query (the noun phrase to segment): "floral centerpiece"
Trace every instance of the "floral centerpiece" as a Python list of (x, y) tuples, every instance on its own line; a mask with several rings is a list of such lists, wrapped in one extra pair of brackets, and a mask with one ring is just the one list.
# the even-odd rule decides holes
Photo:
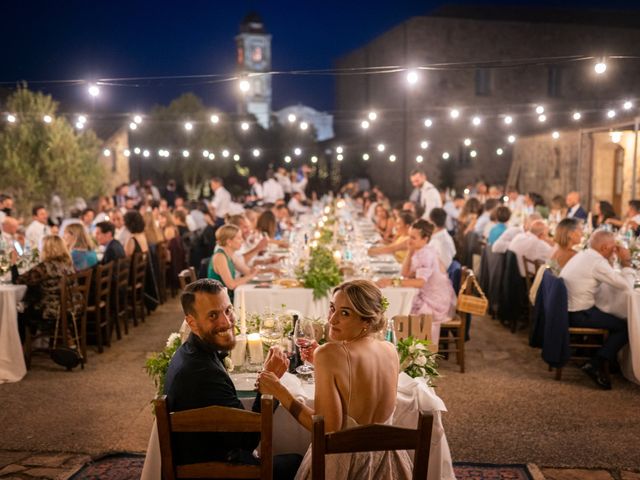
[(400, 369), (413, 378), (424, 378), (429, 386), (433, 386), (433, 380), (440, 376), (437, 367), (437, 361), (438, 355), (429, 349), (430, 342), (427, 340), (421, 340), (410, 336), (404, 339), (398, 341), (397, 348), (400, 359)]
[[(19, 270), (28, 270), (39, 262), (39, 252), (37, 248), (34, 248), (27, 254), (17, 257), (15, 265)], [(0, 251), (0, 275), (6, 275), (11, 269), (13, 259), (11, 258), (14, 254), (12, 249), (9, 249)]]
[(296, 273), (299, 281), (303, 284), (305, 288), (309, 288), (313, 290), (313, 297), (315, 301), (328, 295), (330, 289), (340, 284), (342, 280), (342, 274), (339, 266), (335, 259), (331, 250), (323, 246), (318, 246), (311, 250), (308, 263), (306, 268), (299, 268)]

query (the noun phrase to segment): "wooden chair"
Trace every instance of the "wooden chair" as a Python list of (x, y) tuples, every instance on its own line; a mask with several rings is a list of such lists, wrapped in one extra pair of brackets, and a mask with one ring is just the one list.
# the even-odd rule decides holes
[(414, 480), (426, 480), (428, 473), (428, 469), (431, 441), (433, 417), (430, 413), (420, 411), (417, 429), (411, 429), (386, 425), (376, 424), (356, 427), (336, 432), (325, 434), (324, 417), (317, 415), (313, 415), (312, 446), (312, 480), (325, 480), (325, 455), (329, 454), (397, 450), (415, 450), (413, 476)]
[[(572, 352), (569, 360), (582, 361), (586, 361), (591, 359), (594, 355), (585, 355), (583, 351), (592, 352), (602, 347), (608, 336), (608, 330), (604, 329), (580, 327), (569, 327), (569, 335), (570, 341), (569, 345)], [(563, 368), (556, 368), (555, 380), (561, 381)], [(607, 377), (609, 377), (608, 364), (605, 367)], [(549, 371), (552, 371), (552, 367), (549, 367)]]
[[(442, 354), (444, 358), (448, 358), (451, 353), (456, 353), (456, 362), (459, 366), (461, 374), (465, 372), (465, 335), (467, 324), (467, 314), (463, 312), (456, 312), (455, 317), (448, 321), (441, 324), (441, 328), (440, 335), (438, 353)], [(474, 273), (465, 267), (462, 268), (461, 284), (463, 284), (468, 276)], [(473, 289), (473, 285), (470, 281), (467, 285), (465, 293), (471, 293)]]
[(169, 251), (167, 247), (167, 243), (163, 241), (158, 243), (156, 246), (157, 268), (156, 275), (156, 279), (158, 290), (159, 300), (161, 304), (167, 301), (167, 277), (168, 273)]
[[(226, 478), (241, 479), (257, 478), (265, 480), (273, 480), (273, 453), (272, 449), (273, 417), (273, 399), (271, 395), (263, 395), (261, 399), (261, 414), (233, 408), (213, 406), (177, 412), (169, 412), (165, 396), (157, 397), (154, 401), (154, 405), (161, 453), (162, 473), (162, 480), (173, 480), (179, 478)], [(183, 465), (175, 465), (173, 455), (172, 434), (178, 432), (261, 432), (260, 465), (247, 465), (215, 461)]]
[(122, 321), (125, 336), (128, 335), (128, 326), (130, 309), (130, 305), (127, 300), (130, 281), (130, 277), (131, 259), (126, 257), (116, 260), (116, 273), (113, 279), (112, 288), (112, 297), (114, 301), (113, 316), (113, 321), (116, 326), (117, 338), (121, 339), (120, 326), (120, 322)]
[[(404, 339), (410, 336), (422, 340), (432, 340), (431, 330), (432, 318), (430, 315), (395, 315), (393, 319), (396, 336), (398, 340)], [(437, 351), (437, 345), (430, 344), (430, 349), (435, 352)]]
[(103, 353), (103, 345), (110, 346), (112, 320), (110, 315), (111, 299), (111, 292), (113, 269), (113, 261), (105, 265), (99, 263), (94, 269), (95, 272), (92, 296), (87, 307), (88, 325), (92, 327), (96, 343), (98, 349), (98, 353)]
[(137, 252), (132, 256), (131, 265), (129, 291), (129, 302), (132, 314), (134, 328), (138, 325), (138, 320), (145, 322), (145, 313), (144, 294), (146, 270), (149, 259), (148, 254), (141, 252)]
[[(75, 273), (72, 278), (74, 280), (71, 284), (71, 293), (78, 293), (82, 298), (82, 308), (80, 318), (75, 320), (79, 323), (80, 337), (80, 345), (79, 347), (83, 358), (82, 369), (87, 362), (87, 350), (86, 346), (87, 332), (87, 306), (91, 287), (93, 271), (92, 269), (87, 269)], [(67, 341), (66, 334), (68, 330), (67, 325), (67, 320), (68, 316), (64, 315), (62, 318), (64, 327), (65, 341)]]
[(523, 257), (523, 262), (525, 273), (525, 278), (527, 287), (526, 292), (528, 297), (531, 288), (535, 279), (538, 270), (543, 263), (538, 260), (532, 260), (524, 256)]
[(189, 284), (197, 280), (195, 268), (192, 266), (187, 269), (182, 270), (178, 275), (181, 291)]

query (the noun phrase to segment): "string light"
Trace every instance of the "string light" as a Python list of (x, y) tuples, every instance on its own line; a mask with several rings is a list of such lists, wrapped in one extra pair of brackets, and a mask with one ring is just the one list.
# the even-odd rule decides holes
[(139, 155), (141, 153), (141, 149), (139, 147), (135, 147), (134, 149), (134, 153), (137, 155)]
[(374, 121), (376, 120), (378, 115), (377, 114), (375, 111), (370, 111), (368, 114), (368, 118), (370, 121)]
[(192, 131), (193, 129), (193, 124), (190, 122), (185, 122), (184, 125), (185, 130), (188, 131)]
[(210, 152), (207, 150), (203, 150), (202, 155), (204, 156), (202, 157), (208, 158)]
[(539, 105), (540, 106), (536, 106), (535, 111), (539, 116), (545, 112), (545, 108), (543, 106)]
[(429, 146), (429, 142), (425, 140), (424, 140), (420, 143), (420, 147), (424, 150), (428, 148)]
[(417, 155), (416, 157), (416, 161), (417, 163), (421, 163), (425, 160), (424, 159), (422, 155)]
[(233, 155), (233, 159), (235, 162), (239, 162), (240, 160), (240, 156), (239, 154), (235, 154)]
[(449, 153), (445, 151), (446, 152), (443, 152), (442, 156), (443, 160), (448, 160), (450, 158), (450, 154)]
[(629, 110), (633, 107), (633, 103), (631, 101), (627, 100), (628, 101), (624, 101), (623, 105), (623, 109), (625, 110)]
[(260, 151), (260, 150), (256, 148), (252, 150), (252, 152), (253, 156), (257, 158), (258, 157), (259, 157), (261, 152)]
[(622, 138), (622, 132), (618, 131), (612, 131), (614, 132), (610, 132), (611, 141), (614, 143), (620, 143), (620, 142)]
[(340, 154), (343, 153), (344, 150), (342, 146), (338, 146), (337, 148), (336, 146), (336, 153)]
[(184, 150), (182, 151), (182, 155), (184, 158), (188, 158), (190, 156), (190, 152), (188, 150)]
[(17, 119), (16, 120), (16, 116), (12, 114), (8, 114), (7, 117), (7, 121), (10, 123), (15, 123)]
[(241, 125), (241, 129), (244, 131), (248, 131), (250, 127), (249, 123), (247, 122), (242, 122)]
[(573, 113), (572, 117), (574, 121), (576, 121), (580, 120), (582, 116), (581, 113), (576, 111), (576, 112)]
[(432, 119), (428, 118), (427, 117), (424, 121), (424, 125), (427, 129), (428, 128), (432, 127), (433, 123)]
[(109, 149), (105, 149), (103, 150), (103, 154), (105, 157), (109, 157), (111, 155), (111, 151)]
[(291, 158), (289, 155), (285, 156), (284, 159), (285, 163), (290, 163), (292, 159)]
[(99, 96), (100, 94), (100, 88), (96, 85), (93, 84), (88, 87), (88, 91), (89, 95), (95, 98)]
[(142, 116), (140, 115), (135, 115), (133, 119), (133, 121), (137, 124), (141, 124), (142, 122)]
[(304, 121), (300, 123), (300, 129), (304, 131), (308, 129), (308, 125), (309, 126), (307, 122)]
[(546, 122), (547, 118), (545, 114), (542, 114), (538, 116), (538, 120), (541, 124), (542, 123)]
[(600, 75), (605, 73), (607, 69), (607, 66), (604, 60), (605, 59), (600, 59), (594, 66), (594, 70), (596, 74)]
[(294, 149), (294, 153), (296, 156), (300, 156), (302, 153), (302, 152), (301, 148), (297, 147)]
[(393, 154), (389, 156), (389, 161), (393, 163), (394, 162), (395, 162), (397, 158), (396, 159), (396, 155)]
[(454, 108), (450, 110), (449, 114), (452, 119), (455, 119), (459, 118), (460, 114), (460, 112), (459, 110)]
[(288, 114), (287, 118), (290, 124), (291, 123), (295, 123), (297, 119), (296, 115), (292, 113), (291, 113), (289, 114)]
[(477, 156), (477, 152), (476, 150), (472, 150), (470, 153), (470, 157), (472, 158), (476, 158)]
[(417, 72), (414, 70), (408, 70), (406, 77), (406, 79), (409, 85), (415, 85), (418, 81), (419, 77)]
[(131, 153), (132, 152), (128, 149), (125, 149), (123, 153), (125, 157), (130, 157)]
[(342, 161), (344, 158), (345, 157), (341, 154), (338, 154), (336, 158), (337, 158), (338, 161)]
[(247, 93), (250, 89), (250, 84), (248, 80), (244, 79), (241, 79), (239, 83), (239, 88), (242, 93)]
[(52, 117), (49, 115), (44, 115), (43, 120), (45, 123), (50, 124), (52, 121)]
[(138, 126), (138, 124), (134, 122), (132, 122), (129, 124), (129, 128), (132, 130), (136, 130)]
[(509, 135), (507, 139), (509, 143), (514, 144), (516, 140), (516, 136), (512, 134), (513, 135)]
[(616, 111), (611, 109), (612, 110), (608, 110), (606, 115), (607, 115), (608, 118), (614, 118), (616, 115)]
[(84, 124), (87, 122), (87, 117), (84, 115), (79, 115), (77, 119), (78, 122)]
[(479, 126), (482, 122), (482, 121), (481, 117), (477, 116), (474, 116), (472, 120), (472, 124), (475, 126)]
[(499, 156), (503, 155), (504, 152), (502, 148), (499, 148), (496, 150), (496, 154)]
[(316, 156), (312, 156), (311, 158), (311, 162), (315, 164), (316, 163), (318, 162), (318, 157)]
[(364, 119), (361, 123), (361, 128), (365, 130), (369, 128), (370, 124), (369, 121), (365, 120)]
[(463, 142), (465, 146), (470, 146), (472, 142), (470, 138), (468, 138), (464, 139), (464, 142)]
[(75, 127), (79, 130), (81, 130), (84, 128), (85, 124), (82, 122), (79, 121), (75, 123)]
[(559, 139), (560, 135), (558, 131), (553, 131), (552, 134), (552, 138), (555, 140)]
[(505, 124), (510, 125), (513, 123), (513, 119), (512, 116), (508, 115), (506, 115), (503, 120)]
[(219, 115), (215, 114), (214, 114), (210, 116), (210, 122), (213, 124), (218, 124), (220, 120), (220, 119)]
[(216, 160), (214, 159), (216, 158), (214, 153), (210, 153), (208, 157), (210, 161)]
[(224, 158), (228, 158), (230, 154), (229, 150), (225, 149), (222, 151), (222, 155)]
[(364, 161), (368, 161), (370, 157), (368, 153), (364, 153), (362, 156), (362, 158)]
[(381, 143), (377, 145), (377, 150), (380, 152), (384, 152), (386, 147), (383, 143)]

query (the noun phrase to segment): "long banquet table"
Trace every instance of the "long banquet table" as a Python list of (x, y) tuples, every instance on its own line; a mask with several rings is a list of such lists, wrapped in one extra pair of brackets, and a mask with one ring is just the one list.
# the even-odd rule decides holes
[[(393, 417), (393, 425), (413, 428), (417, 426), (418, 410), (432, 412), (434, 418), (429, 461), (428, 480), (455, 480), (450, 451), (442, 422), (441, 413), (447, 411), (443, 401), (439, 398), (432, 387), (428, 387), (423, 379), (413, 379), (404, 373), (399, 376), (396, 408)], [(304, 455), (311, 442), (310, 432), (305, 429), (283, 408), (278, 407), (274, 413), (273, 454), (296, 453)], [(145, 480), (155, 480), (161, 478), (161, 457), (156, 425), (154, 421), (141, 478)], [(280, 381), (300, 400), (313, 407), (314, 384), (304, 383), (294, 375), (286, 373)], [(256, 393), (248, 390), (256, 377), (248, 378), (247, 374), (231, 375), (245, 408), (250, 409)]]
[(21, 301), (27, 290), (26, 285), (18, 285), (0, 284), (0, 383), (19, 382), (27, 373), (22, 347), (18, 330), (17, 317), (17, 304)]

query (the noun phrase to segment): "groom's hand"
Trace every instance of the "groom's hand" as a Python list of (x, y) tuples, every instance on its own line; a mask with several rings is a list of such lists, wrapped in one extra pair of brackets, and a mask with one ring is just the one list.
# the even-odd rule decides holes
[(289, 360), (283, 351), (279, 347), (275, 346), (270, 348), (269, 352), (266, 359), (264, 363), (263, 370), (274, 373), (279, 379), (288, 370), (289, 364)]

